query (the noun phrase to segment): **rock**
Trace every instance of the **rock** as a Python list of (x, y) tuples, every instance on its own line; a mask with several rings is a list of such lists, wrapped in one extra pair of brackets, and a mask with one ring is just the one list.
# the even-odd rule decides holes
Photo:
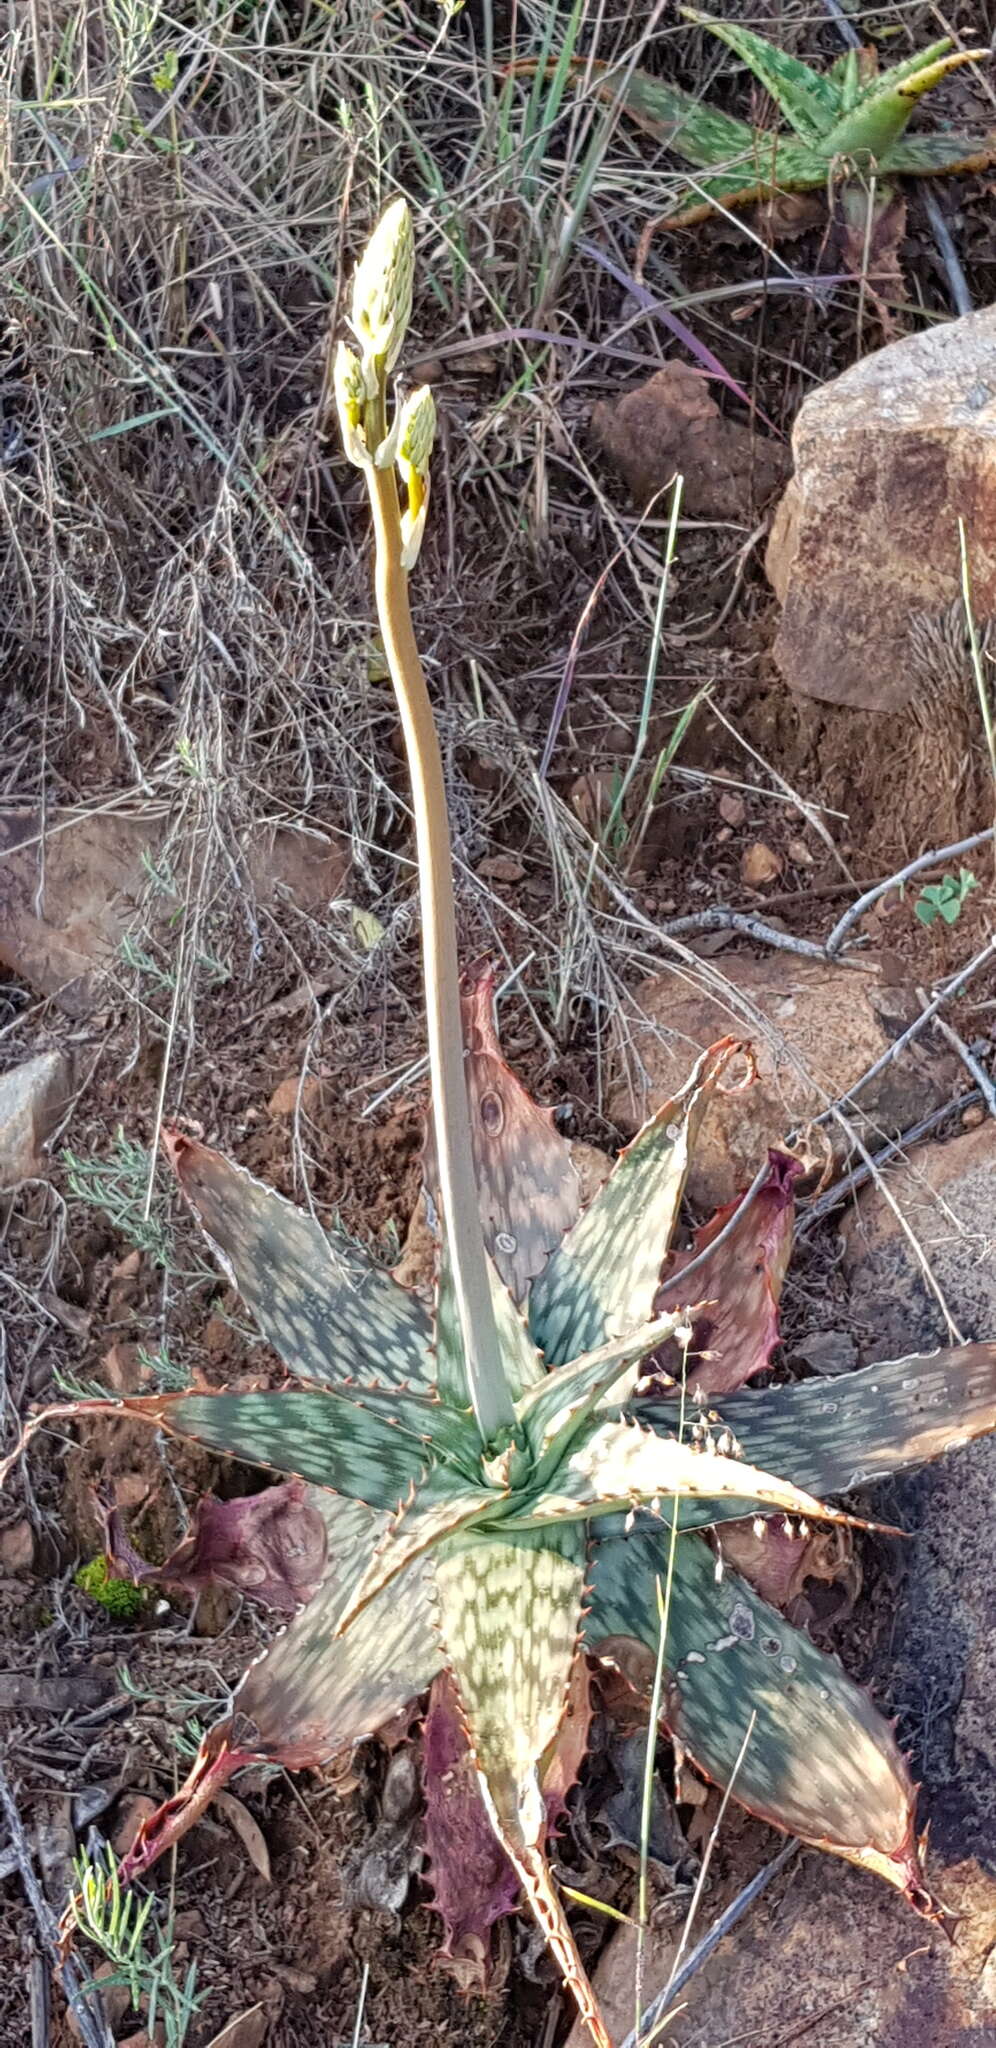
[(755, 428), (722, 415), (701, 372), (684, 362), (673, 360), (640, 385), (613, 402), (599, 401), (592, 411), (592, 432), (611, 463), (622, 473), (637, 504), (642, 508), (679, 473), (683, 477), (682, 512), (687, 518), (740, 519), (752, 504), (764, 501), (783, 478), (786, 465), (783, 449)]
[(739, 829), (746, 822), (747, 808), (742, 796), (734, 792), (726, 791), (720, 795), (718, 803), (719, 813), (725, 824), (734, 829)]
[[(727, 1000), (690, 985), (684, 972), (669, 971), (645, 984), (637, 993), (640, 1014), (633, 1021), (630, 1040), (646, 1071), (645, 1084), (621, 1079), (609, 1088), (608, 1112), (623, 1128), (631, 1128), (680, 1089), (698, 1053), (729, 1032), (752, 1040), (759, 1078), (747, 1091), (714, 1097), (700, 1133), (688, 1183), (690, 1199), (709, 1210), (733, 1199), (749, 1182), (768, 1149), (794, 1128), (801, 1131), (830, 1101), (847, 1093), (919, 1010), (915, 998), (859, 968), (841, 969), (779, 953), (764, 959), (726, 953), (723, 960), (723, 980), (731, 989)], [(909, 1126), (950, 1095), (958, 1081), (958, 1064), (946, 1050), (931, 1052), (918, 1040), (862, 1092), (853, 1120), (859, 1133), (874, 1143)], [(822, 1127), (827, 1144), (842, 1152), (844, 1136), (833, 1124)]]
[[(169, 822), (152, 811), (137, 817), (105, 812), (80, 819), (59, 811), (49, 814), (42, 865), (38, 811), (0, 810), (0, 963), (41, 994), (53, 996), (65, 1012), (76, 1019), (90, 1015), (106, 997), (106, 978), (115, 971), (121, 942), (127, 931), (167, 926), (178, 905), (173, 893), (150, 885), (149, 866), (160, 862)], [(267, 827), (250, 834), (245, 845), (245, 870), (239, 881), (272, 908), (291, 901), (297, 909), (322, 916), (331, 900), (342, 893), (349, 877), (347, 859), (327, 837), (287, 827)]]
[(983, 621), (996, 612), (996, 312), (994, 307), (892, 342), (806, 397), (793, 430), (795, 472), (775, 516), (767, 553), (766, 570), (783, 608), (774, 656), (791, 690), (823, 701), (878, 711), (897, 710), (909, 700), (922, 669), (921, 635), (926, 622), (940, 619), (962, 601), (958, 515), (968, 521), (974, 614)]
[(293, 1115), (297, 1110), (300, 1099), (301, 1114), (312, 1114), (317, 1106), (321, 1095), (321, 1083), (318, 1076), (311, 1074), (304, 1076), (303, 1085), (299, 1072), (286, 1077), (278, 1083), (267, 1104), (268, 1113), (272, 1116), (282, 1116)]
[(208, 2044), (208, 2048), (261, 2048), (266, 2038), (269, 2023), (267, 2014), (261, 2002), (230, 2019)]
[(60, 1052), (52, 1050), (38, 1055), (0, 1076), (0, 1187), (9, 1187), (45, 1169), (41, 1149), (57, 1125), (70, 1100), (72, 1089), (72, 1074), (69, 1062)]
[[(996, 1261), (992, 1255), (996, 1222), (996, 1124), (990, 1121), (945, 1143), (916, 1148), (906, 1166), (888, 1171), (888, 1191), (926, 1256), (952, 1316), (966, 1340), (996, 1338)], [(850, 1299), (857, 1326), (867, 1333), (862, 1355), (868, 1361), (901, 1355), (904, 1350), (929, 1351), (951, 1341), (944, 1315), (889, 1201), (879, 1188), (869, 1187), (860, 1195), (855, 1209), (844, 1223), (844, 1268), (850, 1282)]]
[(766, 886), (776, 880), (782, 872), (783, 864), (781, 857), (763, 841), (756, 841), (746, 848), (741, 861), (741, 877), (746, 885), (755, 889)]
[[(738, 2042), (746, 2048), (774, 2048), (798, 2040), (825, 2048), (996, 2048), (996, 2021), (986, 1964), (996, 1936), (996, 1880), (971, 1860), (946, 1867), (940, 1884), (945, 1903), (962, 1916), (951, 1945), (942, 1932), (917, 1920), (899, 1896), (881, 1882), (816, 1851), (805, 1851), (778, 1876), (679, 1993), (676, 2010), (661, 2038), (675, 2048), (703, 2048), (703, 2044)], [(621, 2041), (632, 2027), (636, 1931), (624, 1927), (614, 1936), (595, 1974), (610, 2036)], [(667, 1983), (682, 1922), (652, 1931), (647, 1946), (643, 1979), (645, 2004)], [(774, 1854), (780, 1842), (769, 1836), (746, 1868), (718, 1883), (692, 1937), (703, 1935), (742, 1884)], [(567, 2048), (587, 2048), (584, 2032), (575, 2024)]]
[(795, 1352), (810, 1368), (812, 1372), (828, 1377), (852, 1370), (858, 1362), (857, 1347), (852, 1336), (844, 1330), (833, 1329), (811, 1334), (795, 1346)]
[(33, 1530), (29, 1521), (21, 1518), (0, 1531), (0, 1570), (6, 1573), (17, 1573), (29, 1571), (34, 1561), (35, 1546)]

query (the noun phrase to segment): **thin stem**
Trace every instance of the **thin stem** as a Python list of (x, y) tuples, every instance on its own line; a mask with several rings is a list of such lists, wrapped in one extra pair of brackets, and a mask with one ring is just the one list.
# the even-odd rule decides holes
[[(466, 1091), (451, 850), (441, 756), (426, 681), (411, 620), (407, 573), (401, 565), (402, 543), (398, 492), (394, 469), (369, 466), (366, 471), (375, 531), (375, 597), (385, 652), (399, 709), (411, 777), (418, 866), (429, 1063), (442, 1212), (449, 1250), (471, 1402), (483, 1443), (514, 1423), (514, 1412), (502, 1365), (481, 1226)], [(385, 433), (383, 392), (368, 408), (367, 446), (377, 448)]]

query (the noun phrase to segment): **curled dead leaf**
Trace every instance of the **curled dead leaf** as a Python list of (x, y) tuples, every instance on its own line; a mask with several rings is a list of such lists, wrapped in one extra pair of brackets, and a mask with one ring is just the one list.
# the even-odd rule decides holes
[(243, 1802), (229, 1792), (220, 1791), (215, 1794), (215, 1809), (224, 1817), (239, 1838), (257, 1874), (268, 1884), (272, 1881), (272, 1874), (269, 1850), (261, 1829)]

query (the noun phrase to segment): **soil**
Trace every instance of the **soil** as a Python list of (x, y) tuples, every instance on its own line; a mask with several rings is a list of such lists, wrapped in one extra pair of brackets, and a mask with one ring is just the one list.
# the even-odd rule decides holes
[[(755, 546), (736, 558), (770, 513), (748, 461), (737, 467), (741, 501), (715, 521), (701, 503), (681, 535), (643, 762), (629, 793), (618, 871), (634, 905), (650, 925), (717, 903), (754, 913), (801, 937), (821, 937), (854, 894), (923, 850), (991, 823), (992, 793), (981, 774), (959, 784), (919, 728), (884, 735), (873, 717), (790, 701), (769, 657), (777, 613)], [(597, 474), (600, 503), (553, 443), (547, 518), (494, 572), (492, 477), (479, 469), (463, 494), (458, 534), (443, 516), (429, 532), (418, 586), (416, 623), (439, 690), (460, 861), (488, 884), (464, 899), (466, 950), (518, 963), (535, 940), (540, 959), (502, 1006), (504, 1050), (541, 1101), (564, 1106), (568, 1133), (611, 1147), (596, 1032), (600, 1006), (577, 987), (558, 1011), (553, 970), (563, 909), (520, 770), (543, 746), (575, 626), (633, 503), (583, 423), (592, 399), (614, 400), (634, 382), (609, 358), (594, 390), (570, 394), (571, 422)], [(384, 945), (368, 952), (307, 920), (255, 959), (231, 900), (213, 909), (209, 950), (226, 968), (221, 985), (204, 975), (178, 1021), (166, 1093), (170, 1113), (288, 1195), (309, 1199), (393, 1262), (419, 1197), (422, 1093), (405, 1069), (422, 1055), (415, 913), (396, 876), (408, 853), (398, 735), (387, 691), (376, 684), (364, 742), (381, 778), (361, 900), (391, 904)], [(490, 1994), (466, 1998), (435, 1958), (440, 1928), (418, 1880), (398, 1917), (356, 1908), (348, 1876), (378, 1817), (385, 1751), (369, 1743), (345, 1773), (247, 1773), (235, 1788), (267, 1839), (273, 1878), (265, 1882), (224, 1819), (206, 1818), (153, 1880), (157, 1914), (175, 1911), (176, 1963), (196, 1960), (202, 2002), (189, 2042), (202, 2048), (234, 2014), (261, 2002), (272, 2048), (349, 2041), (363, 1995), (367, 2042), (553, 2048), (570, 2017), (524, 1921), (502, 1927)], [(163, 1796), (173, 1784), (177, 1733), (211, 1715), (271, 1630), (231, 1594), (149, 1601), (135, 1622), (116, 1624), (73, 1583), (76, 1566), (100, 1545), (94, 1488), (123, 1506), (135, 1544), (153, 1560), (173, 1548), (200, 1493), (249, 1493), (263, 1476), (113, 1421), (41, 1443), (0, 1515), (0, 1532), (26, 1515), (35, 1537), (32, 1566), (0, 1577), (4, 1671), (34, 1682), (60, 1705), (0, 1706), (3, 1759), (30, 1837), (53, 1808), (67, 1833), (67, 1802), (104, 1787), (103, 1830), (123, 1789)], [(169, 1276), (134, 1248), (134, 1234), (79, 1198), (56, 1156), (49, 1181), (24, 1188), (6, 1217), (2, 1250), (9, 1287), (7, 1406), (23, 1413), (61, 1383), (142, 1384), (140, 1349), (160, 1349), (214, 1385), (280, 1370), (246, 1329), (234, 1297), (206, 1272), (187, 1217), (162, 1193), (171, 1246)], [(853, 295), (796, 297), (764, 289), (775, 258), (723, 225), (652, 242), (644, 282), (663, 292), (672, 265), (690, 295), (757, 278), (757, 291), (701, 331), (783, 438), (805, 391), (881, 341), (872, 316), (857, 335)], [(119, 1126), (140, 1145), (151, 1139), (171, 1000), (153, 982), (115, 992), (98, 1015), (69, 1021), (13, 976), (2, 989), (5, 1064), (54, 1043), (71, 1047), (81, 1080), (64, 1136), (77, 1158), (108, 1158)], [(647, 630), (622, 573), (609, 577), (579, 655), (550, 780), (569, 812), (604, 820), (634, 746), (645, 674)], [(126, 780), (105, 695), (84, 696), (85, 734), (40, 735), (45, 669), (20, 675), (14, 728), (30, 737), (19, 793), (55, 792), (59, 803), (99, 801)], [(923, 926), (897, 891), (866, 928), (884, 973), (925, 987), (972, 956), (992, 926), (992, 876), (983, 864), (956, 926)], [(812, 1331), (849, 1328), (837, 1239), (831, 1222), (802, 1243), (784, 1295), (782, 1371)], [(424, 311), (420, 336), (453, 440), (508, 387), (506, 359), (449, 354), (435, 304)], [(570, 1880), (627, 1910), (633, 1893), (633, 1853), (616, 1847), (591, 1860), (600, 1786), (594, 1766), (582, 1782), (560, 1857)], [(894, 1559), (869, 1546), (856, 1611), (812, 1624), (861, 1674), (889, 1636)], [(0, 2045), (25, 2040), (25, 1966), (38, 1945), (17, 1875), (0, 1880)], [(938, 186), (977, 305), (993, 297), (990, 180), (974, 174)], [(298, 322), (278, 408), (266, 386), (270, 434), (299, 418), (323, 315), (286, 269), (274, 285)], [(912, 193), (902, 260), (912, 303), (895, 325), (951, 309), (920, 193)], [(305, 535), (324, 574), (337, 574), (352, 500), (313, 477)], [(723, 1897), (755, 1869), (766, 1832), (741, 1816), (725, 1824), (713, 1871)], [(708, 687), (642, 834), (650, 772), (683, 706)], [(130, 707), (140, 753), (159, 756), (172, 700), (164, 684)], [(318, 744), (313, 820), (338, 828), (343, 775)], [(800, 275), (828, 269), (826, 226), (813, 218), (783, 249)], [(596, 276), (584, 313), (596, 335), (616, 331), (619, 288)], [(760, 839), (776, 855), (777, 878), (755, 890), (741, 879), (745, 852)], [(473, 703), (473, 664), (502, 675), (502, 716)], [(961, 75), (944, 88), (946, 113), (978, 122), (978, 101)], [(279, 1083), (307, 1075), (300, 1116), (267, 1108)], [(657, 1911), (680, 1914), (688, 1889), (659, 1866)], [(605, 1940), (605, 1924), (579, 1910), (579, 1937), (590, 1960)], [(833, 855), (786, 792), (827, 812)], [(744, 410), (714, 385), (719, 421), (747, 432)], [(953, 5), (953, 25), (982, 29), (986, 8)], [(513, 506), (526, 478), (512, 464), (497, 485)], [(681, 1806), (681, 1824), (701, 1842), (703, 1809)], [(993, 1013), (951, 1011), (975, 1038)], [(50, 2040), (70, 2041), (57, 1995)], [(401, 1086), (370, 1116), (366, 1108), (400, 1075)], [(996, 993), (980, 978), (973, 1004)], [(122, 2015), (119, 2038), (142, 2023)]]

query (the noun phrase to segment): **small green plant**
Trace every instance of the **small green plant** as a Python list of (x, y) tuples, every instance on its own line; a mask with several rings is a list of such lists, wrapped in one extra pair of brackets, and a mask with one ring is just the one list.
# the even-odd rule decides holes
[(151, 1917), (155, 1901), (150, 1895), (140, 1905), (135, 1895), (123, 1893), (114, 1853), (108, 1847), (103, 1858), (95, 1861), (82, 1853), (75, 1865), (77, 1887), (70, 1908), (75, 1926), (113, 1966), (113, 1976), (101, 1979), (101, 1988), (126, 1987), (134, 2012), (144, 2011), (147, 2037), (157, 2039), (156, 2027), (161, 2029), (165, 2048), (183, 2048), (202, 2000), (196, 1992), (196, 1962), (191, 1963), (181, 1981), (174, 1971), (172, 1921), (168, 1922), (155, 1945)]
[(67, 1147), (63, 1153), (69, 1189), (77, 1199), (102, 1212), (111, 1224), (136, 1248), (149, 1256), (158, 1265), (169, 1269), (174, 1263), (173, 1239), (166, 1202), (161, 1196), (146, 1215), (146, 1198), (149, 1181), (150, 1161), (148, 1150), (127, 1137), (119, 1126), (108, 1158), (82, 1158)]
[(112, 1620), (131, 1623), (140, 1617), (147, 1603), (147, 1597), (142, 1588), (110, 1574), (105, 1557), (98, 1556), (78, 1568), (74, 1576), (74, 1584), (105, 1611)]
[[(716, 209), (736, 209), (780, 191), (823, 189), (852, 172), (866, 177), (923, 176), (985, 168), (996, 158), (996, 132), (981, 137), (951, 132), (906, 137), (905, 130), (918, 101), (959, 65), (987, 60), (988, 50), (953, 51), (951, 38), (944, 38), (879, 74), (874, 49), (849, 50), (826, 72), (819, 72), (741, 24), (719, 21), (685, 6), (683, 17), (726, 42), (767, 92), (788, 124), (782, 129), (755, 128), (708, 105), (675, 84), (636, 68), (618, 77), (619, 67), (575, 59), (570, 67), (605, 97), (615, 98), (632, 120), (707, 175), (694, 179), (694, 195), (657, 224), (671, 227), (694, 224)], [(536, 67), (527, 62), (514, 68), (527, 73)]]
[(928, 928), (939, 918), (950, 927), (957, 922), (968, 896), (978, 885), (976, 874), (962, 866), (957, 875), (945, 874), (939, 883), (924, 885), (914, 906), (916, 918)]
[[(784, 1516), (850, 1523), (821, 1500), (996, 1428), (996, 1343), (877, 1363), (827, 1391), (821, 1380), (738, 1392), (771, 1355), (771, 1317), (789, 1245), (720, 1229), (711, 1271), (673, 1249), (686, 1173), (706, 1111), (745, 1048), (728, 1038), (704, 1053), (684, 1088), (647, 1123), (583, 1211), (568, 1146), (500, 1059), (488, 979), (460, 994), (450, 842), (439, 745), (409, 609), (408, 578), (425, 527), (434, 413), (425, 389), (392, 409), (389, 382), (411, 311), (414, 247), (407, 206), (396, 201), (377, 229), (355, 275), (351, 323), (359, 351), (340, 345), (334, 382), (345, 449), (364, 479), (374, 517), (377, 617), (408, 747), (417, 848), (432, 1111), (426, 1178), (439, 1235), (434, 1314), (342, 1232), (321, 1225), (200, 1142), (167, 1128), (162, 1143), (188, 1203), (267, 1341), (283, 1356), (292, 1382), (274, 1391), (189, 1390), (57, 1406), (35, 1415), (0, 1475), (50, 1417), (122, 1414), (287, 1476), (301, 1533), (319, 1537), (315, 1589), (243, 1681), (230, 1712), (206, 1733), (185, 1783), (147, 1824), (115, 1880), (137, 1876), (175, 1844), (233, 1772), (248, 1764), (318, 1765), (372, 1732), (432, 1687), (433, 1754), (426, 1736), (426, 1814), (437, 1806), (455, 1735), (463, 1747), (470, 1826), (502, 1849), (596, 2048), (611, 2047), (547, 1858), (550, 1805), (578, 1765), (568, 1705), (587, 1656), (618, 1660), (620, 1642), (642, 1646), (658, 1675), (650, 1704), (709, 1778), (770, 1821), (887, 1879), (927, 1918), (942, 1916), (924, 1878), (912, 1779), (890, 1725), (858, 1686), (732, 1568), (719, 1573), (709, 1537), (749, 1511), (782, 1543)], [(769, 1225), (789, 1208), (795, 1161), (782, 1160)], [(652, 1366), (666, 1343), (681, 1381)], [(468, 1892), (466, 1857), (449, 1879)], [(80, 1924), (100, 1911), (92, 1888)]]

